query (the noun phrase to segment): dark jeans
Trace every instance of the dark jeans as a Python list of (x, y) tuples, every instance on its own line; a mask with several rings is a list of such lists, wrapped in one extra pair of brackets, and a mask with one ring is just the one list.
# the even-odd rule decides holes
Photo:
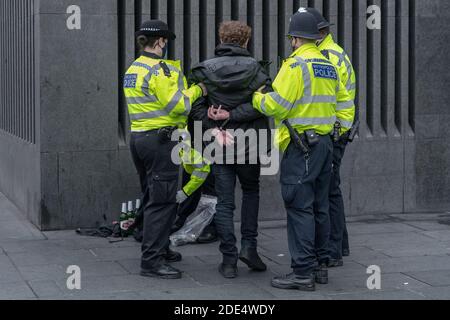
[(329, 206), (328, 193), (331, 173), (332, 157), (332, 142), (330, 136), (322, 136), (319, 144), (313, 147), (308, 162), (301, 150), (291, 143), (285, 153), (281, 165), (281, 180), (282, 194), (287, 212), (287, 227), (289, 248), (292, 260), (292, 267), (295, 273), (300, 276), (310, 276), (318, 264), (328, 262), (328, 244), (330, 227), (329, 218)]
[(233, 220), (235, 207), (235, 196), (236, 176), (239, 179), (242, 189), (243, 194), (241, 216), (241, 232), (242, 236), (241, 247), (257, 248), (257, 242), (258, 230), (259, 196), (261, 166), (259, 164), (255, 165), (244, 165), (214, 165), (213, 169), (216, 187), (216, 192), (218, 196), (218, 201), (214, 220), (220, 241), (220, 250), (223, 255), (223, 262), (227, 264), (236, 264), (238, 260), (238, 250), (236, 246), (236, 239), (234, 231), (234, 224)]
[(345, 142), (334, 143), (333, 154), (333, 165), (329, 192), (330, 210), (330, 226), (331, 224), (329, 245), (330, 251), (330, 257), (333, 259), (342, 259), (342, 249), (346, 247), (348, 248), (348, 235), (345, 242), (343, 237), (346, 233), (346, 223), (345, 218), (344, 203), (340, 186), (341, 182), (340, 171), (342, 160), (345, 152), (346, 144)]
[(172, 150), (177, 142), (170, 142), (161, 144), (155, 131), (145, 133), (133, 133), (131, 137), (130, 146), (133, 159), (140, 178), (141, 186), (143, 193), (143, 234), (141, 267), (148, 270), (158, 267), (165, 263), (163, 256), (169, 246), (169, 236), (177, 211), (176, 196), (178, 184), (179, 167), (172, 162), (171, 157)]

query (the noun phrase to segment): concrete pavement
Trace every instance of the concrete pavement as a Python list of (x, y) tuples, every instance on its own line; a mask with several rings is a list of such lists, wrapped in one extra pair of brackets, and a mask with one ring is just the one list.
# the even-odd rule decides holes
[[(175, 249), (183, 253), (183, 261), (174, 265), (185, 272), (182, 280), (162, 280), (139, 277), (139, 266), (140, 246), (131, 239), (112, 244), (106, 239), (77, 236), (74, 231), (41, 232), (31, 225), (5, 197), (0, 194), (0, 299), (189, 299), (237, 299), (263, 300), (284, 299), (450, 299), (450, 213), (440, 214), (408, 214), (355, 217), (349, 219), (349, 229), (351, 248), (351, 256), (345, 259), (344, 267), (330, 270), (330, 284), (323, 286), (318, 284), (316, 293), (280, 290), (270, 287), (270, 279), (277, 274), (290, 272), (285, 221), (261, 223), (260, 238), (260, 252), (270, 269), (264, 273), (251, 272), (243, 265), (239, 264), (239, 278), (231, 280), (223, 279), (216, 270), (220, 260), (218, 244), (185, 246)], [(369, 290), (366, 285), (369, 275), (365, 272), (370, 264), (381, 267), (381, 290)], [(69, 265), (78, 265), (81, 269), (81, 290), (68, 290), (66, 283), (69, 276), (66, 272)]]

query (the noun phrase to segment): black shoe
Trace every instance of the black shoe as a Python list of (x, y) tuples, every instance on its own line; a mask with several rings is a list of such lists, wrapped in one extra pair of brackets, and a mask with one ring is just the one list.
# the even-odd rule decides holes
[(219, 240), (218, 239), (217, 233), (215, 230), (206, 228), (202, 234), (201, 234), (197, 240), (197, 243), (204, 244), (213, 243)]
[(343, 260), (341, 259), (329, 259), (328, 264), (327, 262), (327, 266), (328, 268), (341, 267), (343, 266)]
[(180, 279), (182, 276), (182, 272), (179, 270), (167, 264), (154, 269), (148, 270), (142, 269), (140, 273), (141, 276), (147, 277), (151, 277), (163, 279)]
[(328, 284), (328, 273), (327, 266), (324, 264), (323, 264), (316, 268), (314, 272), (315, 282), (319, 284)]
[(314, 274), (309, 277), (302, 277), (298, 276), (293, 273), (287, 275), (283, 276), (276, 277), (272, 279), (271, 284), (273, 287), (281, 289), (296, 289), (302, 291), (315, 291), (315, 287)]
[(170, 233), (172, 234), (180, 230), (184, 225), (187, 219), (187, 217), (183, 217), (177, 216), (175, 221), (171, 229)]
[(168, 263), (180, 262), (182, 260), (182, 256), (180, 253), (170, 250), (172, 249), (167, 249), (166, 253), (163, 256)]
[(243, 262), (251, 269), (255, 271), (259, 271), (262, 272), (267, 270), (267, 268), (266, 264), (262, 261), (257, 252), (256, 248), (248, 248), (244, 247), (243, 249), (242, 247), (240, 254), (239, 259)]
[(350, 256), (350, 250), (348, 249), (344, 249), (342, 250), (342, 254), (345, 258), (346, 257)]
[(222, 276), (228, 279), (232, 279), (237, 277), (238, 269), (237, 270), (237, 265), (227, 264), (222, 263), (222, 264), (219, 265), (219, 271)]

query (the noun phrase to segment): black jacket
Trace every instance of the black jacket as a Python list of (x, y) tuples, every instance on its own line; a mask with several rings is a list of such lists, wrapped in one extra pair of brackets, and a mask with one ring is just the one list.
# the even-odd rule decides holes
[(204, 130), (222, 126), (225, 121), (216, 121), (209, 119), (207, 113), (209, 106), (214, 105), (218, 107), (220, 104), (225, 109), (230, 112), (230, 120), (224, 129), (241, 129), (245, 131), (249, 129), (254, 129), (258, 130), (263, 129), (270, 130), (268, 118), (252, 107), (252, 99), (254, 92), (264, 85), (271, 87), (271, 79), (268, 72), (262, 64), (255, 60), (247, 50), (237, 45), (229, 44), (220, 44), (215, 51), (216, 57), (203, 62), (193, 68), (189, 80), (190, 83), (204, 83), (208, 90), (208, 95), (206, 99), (199, 99), (193, 106), (191, 113), (191, 120), (196, 121), (202, 121)]

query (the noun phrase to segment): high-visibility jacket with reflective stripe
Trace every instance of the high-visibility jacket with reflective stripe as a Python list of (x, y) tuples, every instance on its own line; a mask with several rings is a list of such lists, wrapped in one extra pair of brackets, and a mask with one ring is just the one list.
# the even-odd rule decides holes
[(275, 122), (278, 130), (275, 139), (276, 144), (284, 151), (290, 143), (290, 138), (288, 130), (282, 123), (286, 118), (298, 132), (302, 133), (307, 130), (314, 129), (319, 135), (327, 135), (332, 132), (336, 121), (340, 121), (342, 134), (349, 130), (353, 125), (355, 110), (354, 103), (341, 81), (335, 66), (323, 56), (315, 44), (309, 43), (298, 48), (283, 64), (273, 84), (274, 92), (265, 94), (255, 93), (253, 100), (254, 107), (262, 113), (275, 118)]
[[(164, 127), (177, 126), (180, 128), (186, 127), (187, 117), (191, 109), (192, 104), (202, 95), (202, 90), (199, 86), (195, 85), (187, 90), (187, 82), (181, 70), (180, 62), (176, 61), (156, 59), (143, 55), (133, 63), (125, 74), (124, 83), (124, 90), (131, 122), (131, 132), (140, 132), (158, 129)], [(170, 76), (166, 75), (164, 70), (160, 63), (162, 61), (170, 72)]]
[(321, 52), (337, 67), (341, 80), (345, 86), (351, 97), (354, 101), (356, 94), (356, 75), (350, 59), (346, 53), (333, 39), (332, 35), (330, 33), (320, 44), (318, 47)]
[(210, 164), (208, 164), (198, 151), (186, 144), (186, 147), (180, 150), (180, 156), (185, 171), (190, 175), (190, 179), (187, 184), (183, 188), (184, 193), (189, 196), (193, 194), (197, 190), (201, 187), (206, 180), (210, 172)]

